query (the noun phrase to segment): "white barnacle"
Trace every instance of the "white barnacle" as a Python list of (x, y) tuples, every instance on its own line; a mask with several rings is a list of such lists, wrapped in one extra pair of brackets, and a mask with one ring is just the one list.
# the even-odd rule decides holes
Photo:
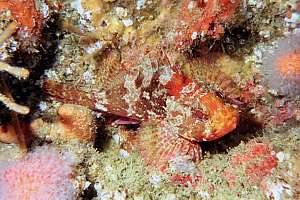
[(159, 81), (162, 85), (166, 85), (172, 78), (174, 73), (176, 73), (170, 68), (172, 67), (167, 66), (163, 66), (163, 68), (162, 72), (159, 77)]
[[(94, 29), (94, 27), (90, 26), (88, 22), (91, 21), (92, 17), (92, 11), (85, 10), (82, 5), (82, 0), (75, 0), (71, 2), (71, 7), (75, 9), (78, 13), (80, 17), (79, 21), (80, 27), (80, 29), (82, 29), (87, 26), (87, 27), (89, 31), (93, 31)], [(97, 9), (98, 12), (100, 12), (102, 11)]]
[(182, 93), (190, 93), (194, 91), (195, 91), (196, 84), (193, 82), (184, 87), (183, 88), (181, 92)]
[(124, 86), (127, 90), (127, 93), (124, 97), (124, 99), (127, 103), (134, 102), (138, 101), (139, 97), (139, 90), (140, 89), (136, 88), (135, 82), (137, 78), (137, 75), (126, 75), (125, 78)]
[(102, 92), (98, 92), (93, 94), (97, 101), (102, 103), (103, 104), (108, 104), (108, 100), (106, 94), (106, 92), (104, 91), (100, 91)]
[(117, 134), (113, 134), (112, 137), (112, 138), (115, 143), (120, 145), (121, 143), (122, 145), (123, 139), (120, 135), (116, 133)]
[(153, 77), (153, 76), (156, 71), (156, 69), (154, 69), (151, 65), (151, 63), (146, 63), (144, 64), (143, 64), (139, 66), (142, 70), (143, 77), (142, 86), (145, 88), (149, 86)]
[(106, 107), (100, 102), (96, 102), (95, 104), (95, 108), (98, 110), (106, 112), (107, 111), (108, 111)]
[(149, 177), (149, 181), (154, 188), (159, 188), (161, 181), (161, 177), (158, 175), (152, 175)]
[[(204, 125), (205, 125), (205, 129), (203, 133), (207, 136), (211, 134), (212, 132), (212, 127), (210, 122), (206, 122)], [(204, 138), (203, 141), (205, 141)]]
[(131, 19), (123, 19), (122, 21), (124, 25), (124, 26), (128, 27), (133, 25), (133, 20)]
[(265, 193), (267, 197), (271, 198), (272, 196), (273, 198), (273, 199), (277, 200), (281, 200), (283, 195), (282, 195), (285, 189), (282, 183), (273, 183), (269, 181), (267, 183), (267, 189)]
[(192, 116), (192, 112), (190, 107), (184, 107), (182, 111), (182, 113), (183, 113), (185, 117), (189, 117)]
[(89, 71), (84, 72), (83, 74), (83, 78), (86, 83), (92, 83), (92, 85), (95, 81), (93, 77), (94, 77), (93, 73), (92, 72), (88, 70)]
[(192, 162), (191, 158), (188, 156), (178, 156), (169, 161), (170, 166), (171, 170), (176, 171), (188, 173), (198, 173), (198, 171), (197, 167), (194, 162)]
[(128, 10), (125, 8), (118, 6), (116, 7), (115, 8), (115, 14), (120, 18), (124, 18), (128, 16)]
[(180, 110), (181, 110), (181, 105), (176, 101), (175, 101), (174, 97), (170, 97), (166, 99), (166, 111), (169, 112), (174, 112)]
[(85, 14), (84, 13), (84, 8), (82, 6), (81, 0), (75, 0), (71, 3), (71, 7), (77, 10), (77, 12), (81, 15)]
[(102, 50), (103, 44), (102, 42), (98, 40), (99, 41), (97, 41), (91, 45), (86, 48), (85, 47), (85, 51), (89, 54), (92, 54), (100, 50), (101, 48)]
[(167, 113), (169, 113), (176, 112), (181, 113), (182, 116), (187, 117), (191, 116), (192, 115), (191, 110), (189, 107), (184, 106), (174, 99), (174, 97), (169, 97), (171, 98), (167, 98), (166, 103), (166, 108), (165, 108)]
[(123, 191), (115, 191), (114, 194), (114, 198), (112, 199), (117, 200), (126, 200), (127, 199), (126, 196), (127, 196), (125, 192)]
[(168, 133), (174, 136), (178, 137), (179, 135), (179, 128), (176, 126), (170, 121), (166, 121), (165, 123), (164, 121), (164, 124), (162, 132)]
[(199, 191), (198, 194), (202, 199), (210, 199), (210, 194), (206, 191)]
[(279, 162), (283, 162), (285, 158), (285, 156), (284, 152), (280, 151), (281, 152), (276, 153), (276, 156)]
[(148, 100), (150, 100), (150, 96), (149, 92), (145, 92), (145, 90), (142, 95), (142, 97)]
[(38, 8), (41, 12), (42, 13), (44, 18), (47, 18), (50, 14), (50, 9), (46, 2), (40, 1), (38, 2), (40, 3), (35, 4), (40, 8)]
[(196, 2), (194, 1), (190, 1), (188, 5), (188, 9), (190, 13), (191, 13), (196, 6)]
[(125, 158), (129, 156), (130, 155), (129, 152), (123, 149), (120, 149), (119, 152), (120, 157)]
[(97, 109), (105, 112), (107, 111), (107, 107), (106, 106), (108, 103), (108, 99), (107, 99), (105, 91), (101, 91), (103, 92), (99, 92), (95, 94), (94, 95), (96, 100), (95, 107)]
[(142, 9), (145, 5), (146, 1), (144, 0), (137, 0), (136, 3), (136, 9), (138, 10)]
[(191, 36), (192, 41), (193, 40), (197, 39), (198, 33), (197, 32), (193, 32)]
[(135, 103), (139, 100), (140, 94), (140, 89), (137, 88), (135, 84), (138, 74), (139, 73), (134, 73), (136, 74), (129, 74), (124, 77), (125, 81), (124, 83), (124, 87), (127, 91), (123, 98), (128, 105), (128, 109), (127, 111), (129, 115), (129, 116), (134, 114), (134, 107)]
[(158, 117), (158, 116), (155, 112), (148, 110), (147, 111), (147, 116), (148, 114), (149, 118), (154, 119)]
[(46, 102), (42, 101), (41, 101), (38, 106), (41, 111), (46, 111), (48, 108), (48, 106)]

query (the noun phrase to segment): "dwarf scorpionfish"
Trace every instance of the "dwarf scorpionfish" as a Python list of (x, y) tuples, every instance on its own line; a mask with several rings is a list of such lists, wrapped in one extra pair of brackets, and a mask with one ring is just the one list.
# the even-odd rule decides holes
[[(204, 88), (204, 86), (195, 82), (187, 77), (180, 71), (179, 66), (173, 66), (168, 62), (167, 58), (162, 51), (150, 52), (144, 53), (142, 59), (132, 58), (126, 59), (124, 55), (119, 67), (115, 67), (110, 77), (111, 81), (107, 81), (102, 85), (103, 89), (99, 92), (86, 93), (77, 89), (72, 85), (60, 83), (52, 80), (46, 80), (44, 83), (44, 88), (52, 97), (65, 103), (81, 104), (99, 112), (118, 116), (123, 119), (140, 124), (137, 132), (131, 135), (131, 145), (134, 149), (138, 150), (148, 166), (157, 169), (162, 172), (167, 172), (172, 166), (182, 172), (181, 166), (182, 161), (193, 164), (201, 159), (201, 149), (198, 142), (215, 140), (221, 137), (235, 129), (237, 125), (239, 117), (237, 109), (230, 105), (223, 102), (218, 96)], [(129, 64), (126, 61), (134, 60), (134, 64)], [(115, 66), (118, 63), (112, 62), (108, 62)], [(111, 51), (107, 57), (113, 57)]]

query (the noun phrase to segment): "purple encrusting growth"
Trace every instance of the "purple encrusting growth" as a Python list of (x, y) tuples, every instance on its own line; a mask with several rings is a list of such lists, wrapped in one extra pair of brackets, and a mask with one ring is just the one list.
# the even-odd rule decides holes
[(28, 153), (24, 158), (10, 163), (0, 162), (1, 169), (0, 170), (0, 199), (3, 200), (71, 200), (75, 199), (75, 190), (72, 183), (72, 163), (56, 150), (47, 146), (38, 149), (32, 153)]
[(300, 95), (300, 76), (296, 75), (292, 77), (287, 77), (282, 75), (278, 70), (277, 62), (280, 57), (293, 52), (299, 51), (300, 47), (300, 33), (291, 33), (286, 37), (282, 38), (278, 41), (278, 45), (270, 50), (264, 52), (262, 66), (262, 71), (264, 75), (266, 82), (269, 87), (269, 89), (277, 91), (284, 95)]

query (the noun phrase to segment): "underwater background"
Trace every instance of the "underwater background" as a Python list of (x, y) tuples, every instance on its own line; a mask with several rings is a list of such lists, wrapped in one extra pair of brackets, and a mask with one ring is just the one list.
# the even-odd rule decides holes
[(258, 0), (0, 0), (0, 200), (189, 200), (196, 199), (235, 200), (246, 199), (297, 200), (300, 196), (300, 1)]

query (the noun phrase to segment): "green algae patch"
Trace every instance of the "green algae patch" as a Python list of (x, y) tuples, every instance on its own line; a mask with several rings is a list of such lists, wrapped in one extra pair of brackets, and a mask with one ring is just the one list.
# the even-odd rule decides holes
[(113, 145), (115, 149), (106, 149), (102, 152), (91, 156), (87, 161), (88, 165), (87, 169), (89, 178), (94, 182), (101, 186), (98, 191), (98, 195), (111, 192), (122, 191), (126, 192), (126, 196), (130, 199), (165, 199), (173, 195), (177, 198), (182, 199), (188, 199), (191, 193), (190, 191), (172, 184), (168, 181), (168, 177), (158, 172), (147, 169), (140, 156), (136, 152), (129, 154), (124, 150)]

